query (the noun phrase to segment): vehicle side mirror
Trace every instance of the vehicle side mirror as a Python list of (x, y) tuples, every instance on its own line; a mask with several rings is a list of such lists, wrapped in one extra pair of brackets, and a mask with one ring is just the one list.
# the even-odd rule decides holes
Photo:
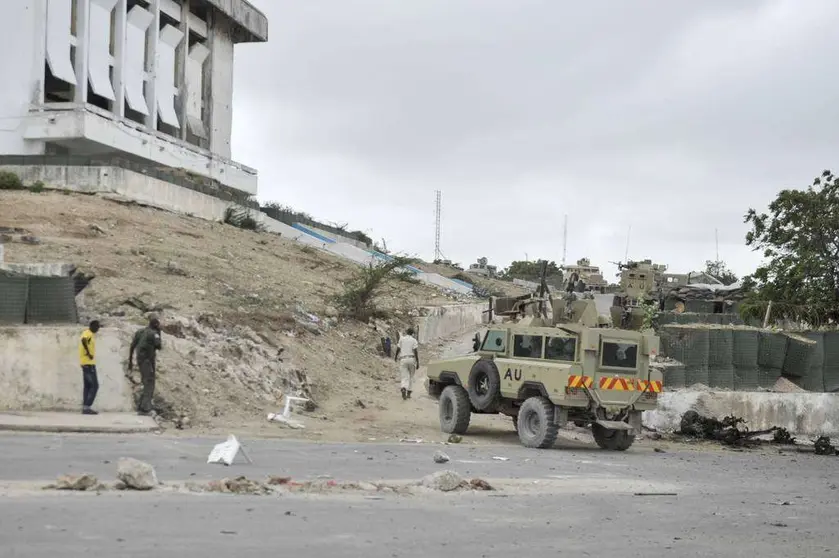
[(481, 340), (479, 334), (476, 333), (474, 338), (473, 341), (473, 351), (476, 352), (478, 351), (481, 345)]

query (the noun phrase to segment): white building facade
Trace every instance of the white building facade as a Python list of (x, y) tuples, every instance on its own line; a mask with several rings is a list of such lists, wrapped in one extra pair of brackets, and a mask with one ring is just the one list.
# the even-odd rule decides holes
[(232, 199), (257, 194), (257, 171), (231, 160), (231, 148), (234, 44), (267, 41), (267, 18), (245, 0), (16, 0), (3, 3), (0, 25), (5, 46), (0, 65), (4, 82), (0, 92), (0, 165), (59, 186), (96, 190), (116, 181), (130, 181), (152, 198), (160, 181)]

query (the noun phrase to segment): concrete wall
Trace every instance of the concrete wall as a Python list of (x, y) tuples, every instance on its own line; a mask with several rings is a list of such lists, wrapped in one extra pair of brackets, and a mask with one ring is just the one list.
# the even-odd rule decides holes
[[(46, 25), (46, 3), (38, 0), (18, 0), (3, 3), (3, 16), (0, 20), (0, 32), (7, 49), (6, 54), (0, 57), (0, 75), (4, 76), (3, 85), (0, 89), (0, 153), (8, 154), (27, 155), (40, 154), (44, 152), (44, 142), (26, 141), (22, 138), (30, 103), (39, 101), (43, 76), (45, 49), (45, 41), (35, 41), (34, 37), (44, 37)], [(8, 49), (13, 46), (13, 54)]]
[(307, 224), (301, 223), (301, 225), (319, 234), (335, 241), (354, 246), (361, 249), (368, 249), (368, 247), (365, 243), (350, 237), (327, 231), (323, 229), (313, 226)]
[(457, 334), (479, 326), (487, 321), (488, 314), (482, 313), (488, 308), (488, 304), (482, 303), (455, 305), (435, 307), (425, 307), (420, 310), (421, 316), (416, 320), (418, 341), (423, 343)]
[(645, 412), (643, 416), (644, 424), (662, 431), (675, 431), (679, 429), (682, 415), (689, 410), (694, 410), (705, 416), (711, 416), (718, 419), (731, 415), (744, 418), (750, 430), (765, 430), (774, 426), (786, 428), (793, 434), (811, 436), (839, 434), (839, 394), (792, 393), (699, 391), (686, 391), (666, 392), (660, 395), (657, 410)]
[[(42, 327), (20, 326), (0, 329), (0, 410), (59, 410), (80, 411), (83, 385), (78, 356), (78, 342), (82, 326)], [(98, 411), (129, 412), (133, 410), (132, 390), (124, 376), (122, 361), (128, 356), (120, 353), (121, 342), (116, 334), (105, 329), (99, 333), (97, 340), (97, 365), (100, 388), (94, 406)]]
[(233, 82), (234, 45), (231, 34), (231, 23), (229, 19), (222, 17), (216, 17), (210, 29), (210, 55), (207, 64), (207, 69), (210, 76), (208, 85), (211, 92), (210, 98), (206, 100), (205, 107), (209, 107), (210, 137), (210, 150), (227, 158), (231, 157)]

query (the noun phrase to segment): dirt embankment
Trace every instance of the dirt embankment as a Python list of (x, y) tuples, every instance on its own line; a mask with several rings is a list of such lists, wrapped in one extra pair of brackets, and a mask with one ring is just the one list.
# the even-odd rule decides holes
[[(340, 319), (330, 300), (358, 268), (352, 264), (324, 252), (269, 234), (261, 234), (140, 206), (120, 204), (94, 196), (55, 193), (1, 192), (0, 226), (22, 228), (38, 238), (39, 244), (7, 243), (4, 257), (10, 262), (72, 262), (82, 271), (96, 276), (79, 298), (82, 319), (100, 318), (128, 342), (134, 329), (143, 324), (145, 313), (154, 310), (162, 315), (166, 330), (164, 350), (160, 355), (158, 389), (162, 409), (173, 418), (186, 417), (190, 431), (247, 429), (268, 434), (279, 432), (283, 427), (266, 421), (267, 413), (278, 411), (283, 393), (309, 393), (318, 406), (306, 414), (307, 429), (288, 434), (325, 439), (397, 438), (416, 435), (417, 414), (430, 415), (429, 425), (437, 422), (433, 402), (417, 400), (404, 404), (399, 397), (395, 365), (379, 354), (381, 332), (366, 324)], [(394, 333), (409, 323), (417, 306), (448, 304), (457, 302), (437, 289), (397, 280), (387, 286), (378, 303), (393, 316), (383, 328)], [(435, 347), (422, 347), (424, 360), (435, 353)]]

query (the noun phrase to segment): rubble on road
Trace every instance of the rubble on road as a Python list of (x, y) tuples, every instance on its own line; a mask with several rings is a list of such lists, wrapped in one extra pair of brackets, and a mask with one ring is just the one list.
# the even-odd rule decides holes
[(87, 491), (97, 490), (101, 488), (99, 481), (94, 475), (85, 473), (80, 475), (63, 475), (58, 478), (55, 483), (44, 487), (45, 490), (51, 489), (54, 490)]
[(776, 427), (762, 431), (750, 431), (741, 417), (726, 416), (721, 420), (710, 417), (701, 416), (697, 411), (689, 410), (682, 416), (679, 434), (700, 439), (717, 441), (729, 446), (753, 446), (762, 443), (754, 437), (776, 432)]
[(154, 467), (151, 465), (133, 458), (120, 458), (117, 467), (117, 477), (119, 482), (115, 487), (119, 489), (144, 490), (150, 490), (158, 486), (159, 484)]
[(436, 451), (433, 456), (433, 459), (435, 463), (442, 464), (447, 462), (451, 460), (450, 459), (449, 456), (441, 451)]

